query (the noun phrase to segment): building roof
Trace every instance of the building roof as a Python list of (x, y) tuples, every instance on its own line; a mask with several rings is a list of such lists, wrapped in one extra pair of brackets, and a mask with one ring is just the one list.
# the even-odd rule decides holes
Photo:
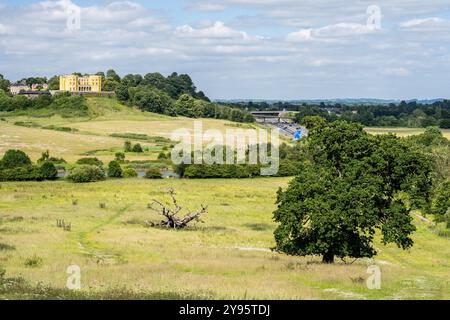
[(50, 95), (50, 92), (46, 91), (23, 91), (18, 94), (22, 95)]

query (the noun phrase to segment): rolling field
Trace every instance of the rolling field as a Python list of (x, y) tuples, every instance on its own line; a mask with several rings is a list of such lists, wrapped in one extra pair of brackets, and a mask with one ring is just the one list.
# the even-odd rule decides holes
[[(105, 162), (113, 160), (115, 152), (121, 151), (125, 140), (130, 140), (134, 143), (138, 143), (156, 150), (146, 154), (130, 154), (126, 156), (130, 160), (154, 160), (162, 150), (155, 143), (123, 138), (112, 138), (110, 134), (125, 133), (143, 134), (153, 137), (171, 138), (173, 131), (184, 127), (191, 138), (194, 133), (194, 121), (202, 121), (203, 132), (213, 129), (219, 131), (225, 135), (227, 129), (252, 128), (254, 125), (239, 125), (229, 121), (212, 119), (192, 119), (180, 117), (175, 118), (153, 113), (144, 112), (124, 106), (114, 100), (106, 98), (87, 98), (91, 118), (64, 118), (60, 116), (46, 117), (32, 117), (20, 115), (12, 116), (2, 115), (4, 120), (0, 122), (0, 155), (12, 148), (19, 148), (27, 152), (34, 161), (40, 158), (42, 152), (50, 149), (52, 156), (64, 158), (67, 162), (74, 162), (88, 152)], [(60, 127), (77, 129), (77, 132), (65, 132), (54, 130), (42, 129), (50, 125)], [(16, 125), (19, 121), (31, 127)]]
[[(266, 299), (450, 299), (449, 281), (450, 255), (448, 239), (435, 235), (427, 222), (416, 219), (418, 230), (414, 236), (415, 246), (407, 253), (393, 246), (384, 246), (377, 241), (376, 246), (380, 253), (375, 260), (362, 259), (350, 264), (323, 265), (317, 257), (292, 257), (271, 252), (270, 248), (274, 246), (272, 216), (277, 188), (287, 186), (288, 178), (263, 178), (255, 180), (170, 180), (152, 181), (140, 179), (114, 180), (92, 184), (75, 185), (67, 182), (21, 183), (2, 183), (0, 191), (0, 243), (5, 244), (0, 251), (0, 265), (5, 267), (9, 276), (21, 275), (32, 284), (40, 283), (63, 289), (67, 280), (66, 268), (73, 264), (81, 266), (82, 290), (88, 292), (120, 288), (140, 292), (184, 294), (202, 298)], [(157, 216), (146, 207), (152, 199), (169, 200), (165, 192), (170, 186), (177, 191), (180, 204), (194, 211), (201, 204), (209, 204), (209, 211), (204, 224), (198, 224), (195, 229), (183, 231), (165, 230), (145, 226), (145, 221), (159, 221)], [(370, 290), (365, 286), (367, 267), (372, 264), (380, 265), (382, 272), (382, 290)], [(72, 223), (72, 231), (64, 231), (56, 227), (56, 218)], [(99, 203), (104, 203), (107, 208), (101, 209)], [(3, 293), (0, 297), (6, 298), (11, 295)]]
[[(416, 135), (423, 133), (426, 129), (418, 128), (397, 128), (377, 127), (371, 127), (366, 129), (367, 132), (373, 134), (382, 134), (393, 133), (401, 137)], [(450, 129), (441, 129), (442, 132), (444, 136), (448, 139), (450, 139)]]
[[(274, 245), (273, 232), (276, 226), (272, 221), (277, 188), (287, 186), (289, 178), (262, 178), (239, 180), (152, 180), (136, 179), (114, 180), (91, 184), (72, 184), (64, 181), (33, 183), (0, 183), (0, 265), (6, 268), (8, 277), (21, 276), (33, 286), (46, 285), (56, 288), (65, 288), (67, 276), (66, 269), (69, 265), (79, 265), (82, 273), (82, 292), (88, 294), (94, 292), (130, 290), (143, 297), (147, 294), (201, 298), (262, 299), (450, 299), (450, 260), (449, 239), (439, 235), (430, 222), (418, 218), (414, 221), (418, 229), (414, 236), (415, 245), (410, 251), (404, 252), (393, 245), (383, 246), (378, 239), (376, 244), (379, 254), (374, 260), (360, 259), (353, 263), (339, 261), (334, 265), (322, 265), (319, 257), (291, 257), (270, 251)], [(20, 149), (29, 154), (35, 162), (46, 149), (55, 157), (61, 157), (72, 163), (90, 153), (105, 162), (112, 160), (115, 152), (121, 151), (125, 138), (110, 137), (115, 133), (131, 133), (170, 138), (172, 131), (181, 128), (193, 129), (193, 119), (168, 117), (161, 115), (141, 112), (105, 98), (88, 98), (90, 117), (70, 119), (55, 116), (50, 118), (0, 115), (0, 155), (9, 149)], [(210, 205), (204, 224), (198, 224), (194, 229), (182, 231), (166, 230), (147, 227), (146, 221), (158, 222), (158, 216), (146, 207), (152, 199), (168, 200), (166, 192), (170, 186), (177, 191), (179, 203), (194, 211), (202, 204)], [(143, 154), (127, 154), (127, 160), (154, 160), (162, 149), (158, 143), (129, 139), (151, 149)], [(374, 264), (380, 266), (382, 271), (382, 290), (369, 290), (365, 282), (368, 277), (367, 267)], [(239, 125), (223, 120), (203, 119), (203, 130), (214, 129), (224, 132)], [(422, 133), (423, 129), (395, 128), (367, 128), (368, 133), (377, 134), (392, 132), (402, 136)], [(55, 226), (57, 218), (72, 223), (72, 230), (67, 232)], [(74, 132), (43, 129), (48, 125), (78, 129)], [(15, 292), (0, 292), (0, 298), (23, 297)], [(444, 130), (444, 135), (450, 139), (450, 130)], [(17, 125), (18, 121), (28, 126)]]

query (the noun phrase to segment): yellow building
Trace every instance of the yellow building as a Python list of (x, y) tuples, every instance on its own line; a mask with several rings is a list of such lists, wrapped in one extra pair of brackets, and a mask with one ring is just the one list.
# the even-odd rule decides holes
[(76, 75), (67, 75), (65, 76), (60, 76), (60, 91), (79, 92), (83, 93), (84, 92), (102, 92), (102, 80), (101, 76), (90, 76), (80, 77)]

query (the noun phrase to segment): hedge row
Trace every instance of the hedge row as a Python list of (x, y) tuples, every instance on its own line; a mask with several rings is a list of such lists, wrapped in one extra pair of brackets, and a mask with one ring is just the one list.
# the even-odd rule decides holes
[[(261, 165), (247, 165), (245, 164), (241, 165), (237, 164), (225, 165), (216, 165), (195, 164), (191, 165), (185, 165), (181, 168), (180, 166), (177, 171), (182, 177), (189, 178), (207, 179), (214, 178), (249, 178), (261, 176)], [(298, 174), (300, 165), (298, 162), (286, 160), (281, 160), (279, 167), (278, 172), (275, 176), (279, 177), (294, 176)]]
[(55, 180), (57, 177), (57, 171), (55, 167), (52, 163), (47, 162), (40, 166), (30, 165), (26, 166), (18, 167), (11, 169), (4, 169), (0, 170), (0, 181), (32, 181)]

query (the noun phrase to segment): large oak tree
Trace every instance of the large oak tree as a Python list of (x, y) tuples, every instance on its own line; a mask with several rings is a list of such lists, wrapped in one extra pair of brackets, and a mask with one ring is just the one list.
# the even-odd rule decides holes
[(431, 162), (425, 155), (394, 135), (373, 136), (366, 133), (361, 125), (338, 121), (315, 129), (307, 142), (308, 161), (304, 164), (299, 175), (291, 182), (285, 191), (280, 189), (278, 193), (278, 208), (274, 213), (274, 220), (280, 224), (274, 233), (276, 242), (275, 250), (292, 255), (321, 255), (325, 263), (332, 263), (336, 257), (350, 257), (357, 258), (374, 256), (376, 252), (372, 244), (376, 230), (380, 229), (383, 243), (396, 243), (400, 248), (407, 249), (413, 245), (411, 235), (415, 230), (410, 213), (413, 208), (423, 208), (428, 206), (431, 186)]

